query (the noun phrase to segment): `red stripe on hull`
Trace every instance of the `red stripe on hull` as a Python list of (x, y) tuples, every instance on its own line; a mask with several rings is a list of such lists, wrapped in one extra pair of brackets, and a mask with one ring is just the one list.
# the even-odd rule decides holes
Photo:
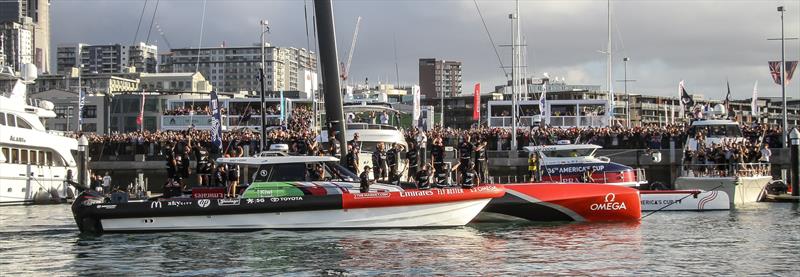
[(342, 205), (344, 209), (366, 208), (395, 206), (416, 205), (483, 199), (502, 197), (506, 193), (502, 185), (483, 185), (471, 189), (453, 188), (448, 188), (424, 190), (409, 190), (401, 192), (380, 192), (358, 193), (346, 193), (342, 195)]
[(641, 216), (640, 198), (638, 190), (626, 187), (605, 184), (557, 183), (529, 183), (525, 184), (509, 184), (505, 185), (506, 190), (523, 194), (538, 200), (563, 207), (587, 221), (628, 221), (639, 220)]

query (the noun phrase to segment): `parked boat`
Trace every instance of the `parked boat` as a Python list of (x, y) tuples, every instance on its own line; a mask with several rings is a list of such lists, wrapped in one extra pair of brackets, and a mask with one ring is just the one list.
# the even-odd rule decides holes
[[(257, 167), (253, 176), (254, 181), (238, 198), (193, 198), (188, 195), (179, 197), (133, 202), (114, 203), (104, 196), (92, 191), (84, 191), (77, 198), (72, 207), (76, 222), (83, 233), (212, 230), (299, 229), (363, 228), (435, 227), (461, 226), (467, 224), (489, 203), (490, 199), (503, 196), (504, 191), (501, 185), (487, 185), (470, 188), (448, 188), (425, 190), (405, 190), (397, 186), (387, 185), (375, 185), (366, 193), (358, 192), (358, 177), (338, 164), (338, 158), (326, 156), (290, 156), (278, 154), (241, 158), (220, 158), (216, 162), (233, 166)], [(313, 171), (320, 168), (324, 171)]]
[[(730, 206), (760, 201), (765, 195), (764, 189), (772, 180), (770, 173), (770, 165), (766, 163), (712, 164), (694, 164), (690, 161), (683, 160), (679, 176), (675, 182), (675, 190), (702, 190), (706, 191), (719, 190), (725, 192), (729, 197)], [(745, 141), (738, 122), (725, 119), (711, 119), (707, 120), (697, 120), (693, 121), (687, 133), (688, 137), (684, 151), (694, 151), (704, 144), (709, 147), (725, 142), (736, 142)], [(726, 114), (724, 107), (718, 105), (707, 117), (712, 117), (716, 114)], [(704, 141), (699, 141), (694, 137), (699, 131), (706, 135)]]
[(641, 191), (641, 207), (642, 211), (699, 211), (722, 210), (729, 210), (731, 206), (729, 201), (729, 197), (726, 192), (718, 190), (709, 191), (695, 190), (653, 190), (649, 191)]
[(540, 171), (538, 179), (544, 182), (571, 183), (597, 183), (610, 184), (631, 187), (637, 187), (647, 183), (644, 170), (636, 169), (617, 163), (612, 162), (608, 157), (599, 157), (595, 155), (597, 151), (602, 146), (591, 144), (571, 144), (566, 142), (556, 145), (528, 146), (523, 148), (536, 157)]
[(65, 136), (62, 132), (47, 130), (42, 120), (56, 117), (53, 104), (47, 101), (29, 98), (26, 94), (26, 85), (35, 79), (35, 74), (31, 73), (26, 76), (17, 76), (8, 68), (0, 68), (0, 205), (64, 202), (68, 198), (74, 196), (67, 182), (72, 178), (72, 174), (77, 173), (76, 164), (71, 152), (77, 150), (77, 140)]

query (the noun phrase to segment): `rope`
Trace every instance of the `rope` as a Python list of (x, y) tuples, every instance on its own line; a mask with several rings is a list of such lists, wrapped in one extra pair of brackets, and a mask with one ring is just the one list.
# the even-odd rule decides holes
[(153, 27), (153, 26), (157, 12), (158, 7), (160, 0), (157, 0), (156, 3), (150, 25), (147, 35), (146, 40), (146, 44), (149, 44), (149, 40)]
[(206, 6), (207, 0), (203, 0), (203, 7), (201, 19), (200, 30), (200, 38), (198, 44), (198, 48), (196, 66), (195, 72), (199, 72), (200, 55), (202, 44), (204, 28), (204, 24), (206, 12)]
[(136, 40), (138, 36), (138, 31), (139, 33), (141, 23), (145, 12), (148, 0), (145, 0), (144, 3), (140, 17), (139, 22), (137, 25), (137, 28), (132, 42), (131, 45), (135, 44)]
[(495, 43), (487, 26), (478, 4), (477, 0), (473, 0), (477, 11), (479, 15), (486, 33), (495, 53), (501, 68), (505, 76), (508, 77), (508, 74), (503, 63), (498, 51)]

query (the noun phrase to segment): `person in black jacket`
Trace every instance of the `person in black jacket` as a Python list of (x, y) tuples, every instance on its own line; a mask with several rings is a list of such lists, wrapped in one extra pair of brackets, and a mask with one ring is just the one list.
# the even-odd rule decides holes
[(387, 164), (389, 171), (389, 183), (392, 183), (400, 181), (400, 177), (401, 173), (397, 170), (399, 170), (400, 157), (402, 149), (402, 145), (393, 142), (391, 149), (388, 150), (386, 155), (387, 157)]
[(387, 176), (386, 164), (387, 158), (386, 152), (384, 148), (384, 144), (381, 142), (377, 144), (376, 149), (373, 153), (372, 158), (372, 164), (373, 174), (375, 181), (379, 181), (384, 180)]
[(349, 170), (355, 174), (359, 175), (358, 166), (358, 153), (356, 153), (352, 150), (352, 146), (348, 144), (347, 147), (348, 151), (347, 155), (345, 159), (345, 163), (348, 170)]
[(431, 177), (430, 166), (426, 164), (424, 164), (420, 170), (416, 172), (415, 177), (416, 182), (418, 190), (419, 189), (430, 189), (431, 185), (430, 179)]
[(364, 170), (359, 177), (360, 177), (360, 191), (361, 193), (365, 193), (369, 192), (369, 186), (374, 183), (375, 183), (375, 180), (370, 180), (369, 177), (370, 167), (371, 166), (367, 165), (364, 168)]
[(415, 140), (409, 140), (408, 142), (409, 148), (406, 154), (408, 169), (407, 181), (411, 181), (416, 180), (416, 176), (418, 168), (418, 164), (419, 162), (418, 158), (419, 149)]

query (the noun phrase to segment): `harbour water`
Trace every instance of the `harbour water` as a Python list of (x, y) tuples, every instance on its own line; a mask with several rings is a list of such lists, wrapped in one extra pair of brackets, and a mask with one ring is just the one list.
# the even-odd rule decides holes
[(0, 275), (11, 276), (135, 275), (140, 276), (169, 275), (286, 275), (307, 276), (330, 275), (529, 275), (533, 274), (600, 275), (768, 275), (796, 276), (800, 269), (800, 210), (797, 204), (781, 203), (755, 203), (729, 211), (705, 212), (660, 212), (645, 218), (639, 223), (579, 223), (471, 224), (462, 228), (311, 231), (292, 231), (272, 230), (232, 233), (218, 232), (196, 233), (109, 234), (98, 237), (79, 235), (67, 205), (0, 207)]

